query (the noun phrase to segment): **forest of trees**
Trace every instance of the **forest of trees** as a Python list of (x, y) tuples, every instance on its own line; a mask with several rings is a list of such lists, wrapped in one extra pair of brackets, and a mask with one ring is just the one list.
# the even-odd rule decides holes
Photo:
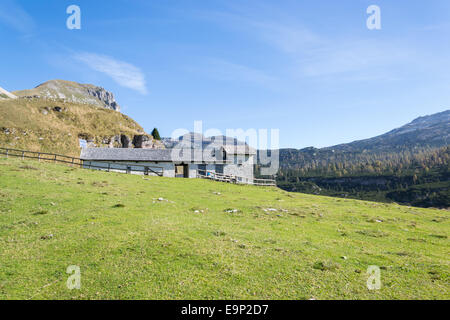
[(440, 148), (425, 148), (412, 151), (406, 148), (395, 152), (371, 153), (373, 152), (343, 152), (335, 153), (331, 151), (321, 151), (296, 154), (296, 158), (292, 159), (289, 154), (280, 153), (280, 158), (281, 168), (280, 175), (286, 178), (291, 175), (302, 177), (322, 176), (323, 177), (337, 177), (342, 176), (384, 174), (397, 175), (408, 174), (414, 171), (426, 172), (431, 168), (449, 165), (449, 154), (450, 146)]
[(386, 152), (336, 152), (329, 150), (311, 148), (302, 150), (302, 152), (292, 152), (288, 149), (280, 151), (280, 161), (281, 167), (277, 176), (277, 183), (280, 188), (291, 191), (369, 200), (395, 202), (417, 206), (430, 207), (450, 207), (450, 175), (449, 170), (450, 146), (439, 148), (424, 148), (411, 150), (407, 148)]

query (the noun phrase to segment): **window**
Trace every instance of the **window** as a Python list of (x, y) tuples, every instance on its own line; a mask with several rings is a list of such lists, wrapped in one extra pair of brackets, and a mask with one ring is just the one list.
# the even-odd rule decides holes
[(207, 168), (206, 164), (199, 164), (198, 166), (198, 170), (200, 175), (206, 175), (206, 168)]
[(216, 163), (215, 168), (216, 173), (223, 174), (224, 172), (224, 165), (220, 164), (221, 165), (217, 164)]

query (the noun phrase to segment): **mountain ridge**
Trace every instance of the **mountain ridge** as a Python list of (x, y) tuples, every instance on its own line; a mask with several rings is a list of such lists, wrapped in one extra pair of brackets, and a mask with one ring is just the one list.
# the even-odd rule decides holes
[(83, 84), (71, 81), (63, 80), (50, 80), (38, 85), (32, 89), (27, 89), (12, 92), (17, 96), (23, 98), (39, 98), (55, 100), (61, 99), (70, 102), (95, 105), (120, 112), (120, 107), (115, 98), (113, 93), (107, 90), (102, 87), (91, 84)]
[(404, 125), (380, 135), (371, 138), (353, 141), (354, 142), (340, 144), (329, 147), (321, 148), (324, 149), (339, 149), (347, 151), (354, 151), (353, 148), (361, 148), (376, 144), (380, 145), (379, 149), (382, 149), (391, 143), (401, 144), (407, 142), (411, 142), (411, 137), (407, 137), (404, 135), (415, 133), (416, 144), (425, 144), (425, 140), (428, 146), (442, 146), (447, 144), (450, 139), (450, 109), (433, 114), (419, 117)]
[(400, 127), (391, 130), (383, 134), (373, 137), (321, 148), (312, 147), (314, 146), (299, 149), (295, 148), (279, 148), (280, 151), (316, 153), (321, 152), (333, 153), (340, 152), (365, 152), (369, 151), (382, 152), (394, 151), (399, 148), (408, 147), (412, 148), (417, 147), (440, 147), (448, 145), (450, 138), (450, 109), (433, 114), (419, 117)]
[(415, 206), (446, 208), (450, 206), (450, 188), (449, 171), (450, 147), (448, 143), (448, 139), (450, 132), (450, 110), (417, 118), (401, 127), (391, 130), (384, 134), (371, 138), (319, 149), (313, 147), (301, 149), (280, 149), (280, 167), (277, 177), (277, 185), (284, 190), (325, 195), (329, 196), (388, 202), (394, 201), (403, 204)]

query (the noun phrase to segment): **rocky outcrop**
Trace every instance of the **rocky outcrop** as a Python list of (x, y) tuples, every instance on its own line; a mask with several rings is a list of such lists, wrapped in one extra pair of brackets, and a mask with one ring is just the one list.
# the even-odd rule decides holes
[(93, 88), (87, 88), (87, 92), (89, 95), (94, 97), (103, 102), (105, 107), (120, 112), (120, 107), (115, 100), (113, 93), (110, 92), (100, 87), (95, 87)]
[(154, 149), (155, 148), (155, 144), (152, 137), (147, 135), (135, 135), (132, 142), (135, 148), (152, 149)]
[(79, 134), (78, 138), (86, 142), (86, 146), (90, 148), (92, 147), (113, 148), (132, 148), (155, 149), (165, 149), (164, 145), (160, 141), (153, 139), (153, 137), (149, 135), (141, 134), (132, 136), (132, 140), (129, 135), (123, 133), (113, 136), (103, 136), (105, 137), (92, 136), (85, 134)]
[(89, 84), (82, 84), (74, 82), (62, 80), (52, 80), (36, 86), (36, 88), (28, 90), (16, 91), (15, 94), (21, 98), (36, 99), (64, 100), (70, 102), (95, 105), (120, 112), (120, 107), (116, 101), (113, 94), (101, 87)]
[(121, 147), (124, 148), (129, 148), (130, 146), (130, 140), (128, 136), (122, 134), (120, 137)]

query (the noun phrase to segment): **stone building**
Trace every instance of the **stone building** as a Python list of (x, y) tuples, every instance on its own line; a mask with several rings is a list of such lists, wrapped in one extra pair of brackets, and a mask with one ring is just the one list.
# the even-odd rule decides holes
[(137, 173), (151, 175), (158, 174), (167, 177), (174, 177), (195, 178), (199, 176), (221, 176), (232, 177), (239, 183), (247, 183), (252, 184), (254, 180), (254, 167), (256, 150), (246, 145), (229, 145), (217, 146), (218, 145), (200, 149), (189, 148), (179, 149), (152, 149), (130, 148), (82, 148), (80, 157), (83, 161), (83, 166), (87, 168), (114, 171), (121, 171), (126, 170), (130, 173)]

